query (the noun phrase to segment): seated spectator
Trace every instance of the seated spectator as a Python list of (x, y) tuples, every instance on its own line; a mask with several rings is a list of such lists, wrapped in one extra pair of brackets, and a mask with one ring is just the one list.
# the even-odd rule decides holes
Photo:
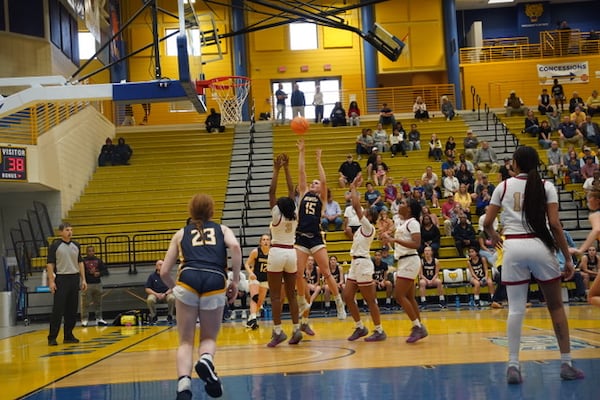
[(583, 167), (585, 163), (585, 157), (592, 157), (595, 164), (599, 164), (598, 158), (595, 152), (593, 152), (589, 146), (587, 146), (583, 145), (582, 150), (578, 155), (578, 157), (580, 161), (580, 167)]
[(393, 178), (391, 177), (386, 178), (386, 183), (384, 189), (384, 201), (389, 205), (390, 205), (396, 200), (398, 195), (398, 191), (397, 187), (393, 184)]
[(441, 111), (447, 121), (451, 121), (455, 116), (456, 115), (453, 104), (451, 102), (448, 98), (448, 97), (444, 95), (444, 96), (441, 97)]
[(579, 129), (588, 141), (600, 146), (600, 128), (597, 123), (592, 121), (592, 115), (586, 115), (586, 121), (580, 125)]
[(566, 164), (566, 172), (569, 178), (570, 182), (575, 183), (583, 183), (583, 179), (581, 173), (581, 169), (579, 160), (575, 151), (571, 150), (568, 154), (568, 158)]
[(392, 134), (389, 138), (391, 157), (394, 158), (399, 151), (403, 156), (407, 157), (405, 146), (405, 133), (403, 130), (399, 132), (398, 128), (394, 128)]
[(581, 107), (576, 107), (575, 110), (570, 116), (571, 121), (574, 122), (577, 127), (578, 127), (585, 122), (586, 122), (586, 114), (582, 109)]
[(441, 195), (441, 192), (439, 188), (439, 182), (437, 174), (434, 173), (431, 166), (427, 166), (425, 171), (421, 177), (422, 186), (424, 190), (425, 198), (432, 202), (433, 207), (439, 208), (439, 204), (438, 199)]
[(590, 155), (584, 157), (584, 164), (581, 168), (581, 175), (584, 180), (589, 178), (593, 178), (594, 174), (598, 169), (598, 164), (594, 162), (594, 157)]
[(456, 144), (455, 140), (453, 136), (449, 136), (449, 137), (446, 142), (445, 147), (445, 152), (446, 156), (451, 156), (455, 157), (456, 153)]
[(358, 156), (358, 160), (361, 160), (361, 155), (367, 155), (371, 154), (374, 144), (374, 140), (371, 134), (371, 130), (370, 128), (363, 129), (361, 134), (357, 136), (356, 143), (356, 151)]
[(383, 245), (387, 245), (390, 243), (385, 239), (385, 235), (390, 235), (392, 238), (394, 233), (395, 229), (393, 220), (389, 216), (388, 211), (382, 211), (379, 215), (375, 224), (377, 239), (381, 241)]
[(328, 231), (331, 224), (335, 227), (335, 231), (341, 230), (343, 222), (341, 209), (339, 203), (333, 199), (331, 189), (328, 188), (327, 193), (327, 200), (321, 221), (321, 226), (324, 231)]
[(101, 151), (98, 158), (98, 165), (101, 166), (105, 166), (112, 162), (113, 158), (113, 154), (115, 146), (113, 144), (111, 138), (106, 138), (105, 144), (102, 146)]
[(591, 95), (587, 100), (586, 104), (587, 110), (587, 115), (591, 116), (592, 117), (595, 115), (600, 113), (600, 97), (597, 90), (593, 90)]
[(454, 169), (450, 168), (445, 170), (446, 176), (442, 178), (442, 193), (443, 197), (453, 196), (459, 190), (460, 184), (458, 180), (454, 175)]
[(558, 142), (552, 140), (550, 147), (547, 151), (547, 156), (548, 160), (547, 167), (548, 170), (553, 173), (553, 175), (558, 177), (562, 175), (563, 170), (564, 172), (565, 166), (563, 160), (563, 155), (561, 150), (558, 145)]
[[(329, 257), (329, 265), (331, 274), (334, 278), (335, 281), (338, 288), (339, 293), (343, 293), (343, 289), (345, 285), (344, 276), (344, 272), (340, 266), (337, 258), (334, 254)], [(324, 299), (325, 315), (329, 315), (331, 311), (331, 302), (330, 304), (331, 296), (331, 291), (326, 283), (323, 287)]]
[(409, 150), (421, 150), (420, 141), (420, 133), (417, 129), (417, 125), (415, 124), (411, 124), (411, 129), (408, 133), (408, 146)]
[(457, 211), (460, 211), (460, 204), (454, 202), (454, 196), (447, 196), (445, 203), (443, 203), (441, 209), (441, 213), (443, 220), (444, 228), (446, 236), (451, 236), (454, 225), (458, 222), (458, 216)]
[(591, 177), (586, 179), (583, 184), (583, 190), (587, 192), (595, 188), (600, 188), (600, 169), (598, 169), (594, 172), (593, 177)]
[(456, 173), (456, 177), (458, 180), (460, 184), (465, 184), (467, 187), (468, 192), (473, 192), (474, 190), (474, 179), (472, 174), (468, 169), (466, 164), (465, 163), (461, 163), (457, 172)]
[[(461, 206), (463, 210), (465, 210), (469, 211), (473, 200), (470, 193), (469, 193), (467, 189), (467, 184), (466, 186), (464, 183), (459, 185), (459, 188), (457, 192), (455, 192), (454, 197), (455, 202), (459, 203)], [(470, 212), (466, 213), (470, 215)]]
[(423, 216), (421, 220), (421, 245), (418, 250), (419, 254), (423, 254), (425, 249), (425, 248), (429, 247), (432, 251), (434, 257), (438, 257), (440, 246), (441, 248), (441, 234), (439, 229), (437, 225), (433, 222), (431, 213)]
[(423, 122), (423, 120), (429, 120), (429, 113), (428, 113), (426, 105), (421, 96), (417, 96), (415, 102), (413, 106), (414, 118)]
[(551, 113), (554, 109), (551, 104), (551, 99), (547, 89), (543, 88), (541, 93), (538, 97), (538, 111), (539, 111), (541, 115), (546, 115), (547, 113)]
[(145, 291), (147, 295), (146, 302), (149, 310), (150, 318), (150, 323), (155, 324), (158, 319), (156, 308), (156, 303), (167, 303), (168, 307), (168, 312), (167, 321), (171, 323), (173, 322), (173, 317), (175, 310), (175, 297), (172, 293), (172, 290), (165, 285), (160, 276), (160, 271), (163, 264), (163, 260), (158, 260), (155, 265), (155, 271), (150, 274), (145, 285)]
[(524, 123), (525, 126), (523, 132), (528, 134), (531, 136), (537, 136), (539, 132), (539, 123), (538, 118), (534, 116), (534, 114), (532, 110), (528, 110), (527, 113)]
[(509, 97), (505, 100), (504, 105), (506, 112), (506, 117), (511, 117), (513, 113), (520, 113), (526, 115), (528, 110), (521, 98), (517, 96), (514, 90), (510, 92)]
[(458, 223), (454, 227), (452, 231), (452, 235), (455, 241), (455, 246), (458, 252), (459, 257), (465, 257), (465, 249), (472, 247), (478, 252), (479, 246), (474, 229), (464, 212), (463, 212), (458, 215)]
[(426, 300), (426, 288), (436, 288), (439, 299), (439, 305), (442, 309), (446, 307), (445, 297), (443, 293), (443, 287), (442, 282), (439, 277), (440, 267), (438, 259), (433, 253), (431, 247), (424, 247), (423, 256), (421, 260), (421, 268), (419, 276), (420, 306), (423, 307), (427, 305)]
[(476, 213), (479, 217), (480, 216), (484, 214), (486, 209), (490, 202), (491, 198), (491, 196), (488, 191), (488, 188), (483, 188), (479, 194), (477, 196), (475, 200), (476, 204)]
[(378, 151), (382, 152), (386, 151), (386, 146), (388, 142), (388, 136), (386, 130), (384, 129), (383, 128), (382, 124), (378, 123), (377, 127), (373, 132), (372, 137), (373, 135), (374, 145), (380, 150)]
[(507, 179), (516, 175), (515, 171), (513, 169), (512, 162), (511, 158), (505, 156), (504, 160), (504, 164), (500, 167), (499, 172), (501, 177), (501, 181), (503, 181)]
[[(389, 168), (385, 162), (383, 162), (382, 154), (378, 154), (378, 150), (373, 150), (373, 154), (371, 156), (375, 155), (374, 161), (368, 163), (367, 168), (368, 175), (372, 177), (374, 182), (376, 186), (384, 185), (387, 178), (387, 173), (389, 170)], [(370, 156), (369, 162), (371, 158)]]
[(353, 160), (352, 154), (348, 154), (345, 162), (341, 164), (338, 170), (339, 174), (338, 182), (340, 187), (344, 187), (348, 185), (361, 173), (362, 169), (359, 163)]
[(129, 160), (131, 157), (133, 152), (130, 146), (125, 143), (125, 139), (121, 137), (118, 139), (118, 143), (115, 147), (113, 151), (113, 156), (112, 165), (129, 165)]
[(583, 110), (585, 110), (585, 104), (583, 100), (579, 95), (577, 91), (574, 91), (569, 101), (569, 113), (571, 113), (575, 112), (576, 107), (580, 107)]
[(598, 274), (599, 265), (600, 257), (597, 252), (596, 247), (592, 246), (588, 250), (586, 254), (583, 255), (580, 262), (579, 267), (583, 280), (586, 289), (590, 289), (590, 283), (594, 281)]
[[(477, 232), (478, 236), (478, 240), (480, 248), (479, 251), (479, 255), (487, 260), (488, 266), (492, 268), (493, 272), (495, 267), (498, 262), (499, 255), (497, 249), (494, 247), (492, 242), (489, 237), (483, 229), (483, 221), (485, 218), (485, 213), (481, 215), (483, 216), (480, 230)], [(497, 219), (495, 223), (497, 226)]]
[(394, 218), (398, 213), (398, 211), (400, 206), (405, 199), (405, 195), (400, 191), (398, 191), (397, 195), (395, 200), (389, 204), (390, 213)]
[(349, 125), (352, 126), (360, 126), (360, 110), (356, 101), (351, 101), (349, 105), (348, 113), (348, 117)]
[(474, 161), (475, 167), (485, 172), (492, 173), (496, 173), (499, 168), (497, 161), (497, 157), (495, 151), (489, 145), (487, 141), (482, 141), (480, 147), (475, 154)]
[(423, 224), (423, 219), (426, 215), (430, 217), (432, 223), (437, 227), (439, 227), (439, 220), (438, 216), (434, 213), (433, 214), (428, 206), (424, 206), (423, 205), (420, 219), (420, 223)]
[(410, 196), (412, 191), (412, 187), (410, 185), (408, 178), (404, 177), (404, 179), (403, 177), (399, 186), (399, 189), (403, 194), (406, 197)]
[(465, 136), (463, 143), (464, 141), (465, 156), (470, 159), (472, 160), (474, 157), (479, 144), (478, 138), (474, 135), (472, 130), (470, 128), (466, 133), (466, 138)]
[(366, 182), (366, 188), (367, 190), (364, 196), (365, 200), (372, 210), (378, 213), (383, 211), (387, 211), (387, 207), (386, 207), (380, 192), (374, 188), (372, 182)]
[(410, 197), (418, 204), (422, 207), (426, 206), (427, 202), (422, 191), (417, 188), (413, 188), (412, 193), (411, 191)]
[(210, 133), (224, 132), (226, 127), (221, 125), (221, 114), (216, 112), (215, 108), (211, 108), (210, 113), (207, 117), (205, 121), (205, 127), (207, 132)]
[(492, 195), (495, 189), (495, 185), (490, 182), (489, 181), (488, 177), (486, 174), (482, 174), (481, 177), (481, 181), (475, 185), (475, 193), (478, 197), (485, 188), (487, 190), (490, 196)]
[(465, 154), (461, 154), (463, 153), (459, 154), (459, 163), (461, 164), (465, 164), (468, 171), (472, 174), (475, 172), (475, 168), (473, 163), (467, 159), (466, 158)]
[(552, 142), (551, 137), (551, 133), (552, 131), (549, 125), (548, 121), (545, 120), (541, 122), (541, 123), (538, 134), (538, 142), (540, 146), (544, 149), (549, 149)]
[(551, 129), (553, 132), (558, 130), (561, 120), (561, 113), (556, 110), (555, 110), (548, 114), (547, 115), (548, 121)]
[(452, 169), (455, 173), (459, 166), (455, 161), (455, 158), (453, 154), (451, 154), (447, 156), (446, 161), (443, 162), (441, 166), (441, 170), (442, 176), (446, 176), (447, 174), (447, 170)]
[(468, 250), (468, 255), (467, 266), (471, 273), (471, 278), (470, 282), (473, 287), (473, 291), (475, 304), (476, 308), (481, 306), (480, 295), (481, 286), (488, 286), (491, 302), (494, 302), (494, 297), (495, 287), (492, 278), (488, 273), (488, 266), (487, 259), (480, 256), (478, 252), (478, 248), (470, 247)]
[(336, 102), (332, 111), (330, 115), (330, 121), (333, 127), (341, 126), (345, 126), (347, 125), (346, 118), (346, 112), (342, 106), (341, 102)]
[(438, 139), (436, 134), (432, 134), (431, 139), (429, 142), (429, 151), (428, 155), (429, 157), (433, 157), (435, 161), (441, 161), (442, 155), (442, 144), (440, 140)]
[(564, 147), (566, 143), (575, 144), (580, 148), (583, 144), (583, 136), (581, 132), (573, 121), (571, 121), (569, 115), (564, 115), (562, 122), (558, 125), (559, 141), (560, 147)]
[(387, 103), (383, 103), (382, 105), (382, 109), (380, 111), (380, 115), (379, 120), (378, 122), (385, 126), (387, 125), (391, 125), (392, 127), (396, 125), (396, 122), (393, 111), (392, 109), (388, 107)]
[(382, 257), (382, 250), (376, 250), (372, 259), (374, 270), (373, 277), (377, 291), (385, 291), (386, 293), (385, 307), (390, 308), (392, 304), (393, 285), (392, 281), (394, 276), (390, 272), (390, 265), (385, 262)]

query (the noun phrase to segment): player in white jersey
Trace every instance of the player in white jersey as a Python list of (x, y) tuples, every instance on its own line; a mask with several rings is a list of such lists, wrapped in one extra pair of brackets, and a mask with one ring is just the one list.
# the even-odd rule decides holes
[[(294, 249), (295, 233), (298, 222), (294, 200), (294, 189), (289, 169), (289, 157), (284, 153), (277, 156), (273, 168), (273, 173), (269, 191), (269, 200), (272, 211), (272, 219), (270, 224), (271, 232), (271, 247), (269, 251), (267, 269), (267, 276), (270, 292), (274, 326), (271, 340), (268, 344), (269, 347), (274, 347), (287, 339), (287, 335), (282, 331), (281, 324), (282, 300), (281, 296), (282, 279), (290, 310), (293, 326), (293, 334), (288, 344), (297, 344), (303, 339), (300, 331), (298, 305), (295, 292), (296, 277), (297, 269), (296, 250)], [(282, 167), (286, 177), (287, 197), (276, 198), (276, 191), (279, 173)]]
[(385, 238), (394, 244), (394, 256), (398, 263), (397, 268), (395, 287), (395, 297), (398, 303), (402, 306), (413, 325), (409, 336), (406, 341), (408, 343), (413, 343), (428, 336), (427, 330), (421, 322), (419, 309), (415, 295), (415, 280), (419, 273), (421, 264), (417, 250), (421, 244), (421, 237), (419, 220), (421, 212), (421, 205), (413, 199), (404, 199), (400, 201), (398, 211), (396, 222), (396, 229), (394, 237), (392, 238), (385, 234)]
[(368, 342), (383, 341), (387, 336), (383, 330), (381, 324), (380, 312), (377, 302), (375, 283), (373, 279), (374, 267), (370, 257), (370, 248), (375, 236), (375, 228), (372, 224), (373, 218), (371, 207), (365, 212), (362, 208), (357, 190), (362, 184), (362, 178), (359, 174), (350, 185), (352, 205), (356, 213), (361, 225), (354, 234), (350, 253), (352, 260), (343, 295), (349, 311), (355, 322), (355, 330), (348, 340), (353, 341), (368, 334), (368, 330), (360, 319), (360, 312), (355, 301), (355, 295), (359, 290), (367, 304), (375, 329), (372, 335), (364, 339)]
[[(522, 382), (519, 361), (519, 354), (522, 325), (526, 307), (528, 287), (531, 275), (536, 278), (544, 294), (557, 339), (561, 355), (561, 378), (565, 380), (583, 379), (584, 373), (572, 366), (568, 322), (563, 305), (561, 293), (561, 278), (571, 279), (574, 273), (574, 267), (558, 216), (558, 200), (556, 191), (552, 184), (541, 179), (537, 170), (539, 159), (536, 149), (526, 146), (517, 148), (513, 156), (513, 166), (516, 176), (506, 180), (495, 189), (484, 222), (484, 228), (494, 246), (502, 241), (499, 235), (493, 228), (493, 222), (501, 208), (504, 238), (503, 249), (502, 282), (506, 285), (509, 307), (507, 330), (509, 350), (509, 359), (507, 371), (507, 383), (518, 384)], [(562, 276), (555, 253), (558, 248), (563, 254), (566, 261)]]

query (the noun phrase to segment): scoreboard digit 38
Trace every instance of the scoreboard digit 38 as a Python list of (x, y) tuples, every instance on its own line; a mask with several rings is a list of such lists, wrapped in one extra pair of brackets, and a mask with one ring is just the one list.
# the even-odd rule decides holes
[(0, 146), (0, 181), (27, 181), (26, 166), (26, 149), (23, 148)]

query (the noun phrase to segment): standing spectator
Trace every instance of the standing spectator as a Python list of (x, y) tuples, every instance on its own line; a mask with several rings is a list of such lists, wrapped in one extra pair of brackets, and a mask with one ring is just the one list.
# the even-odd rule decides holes
[(100, 258), (95, 255), (95, 250), (93, 246), (86, 247), (86, 256), (83, 260), (87, 285), (87, 290), (81, 293), (81, 324), (84, 328), (88, 325), (90, 306), (93, 305), (95, 317), (98, 326), (106, 326), (107, 322), (103, 319), (102, 306), (102, 288), (101, 277), (109, 275), (108, 269)]
[(440, 267), (438, 259), (434, 254), (431, 247), (426, 246), (423, 252), (423, 256), (421, 260), (421, 264), (419, 284), (421, 307), (427, 306), (426, 299), (426, 288), (436, 288), (439, 299), (439, 306), (442, 308), (446, 308), (446, 304), (445, 297), (443, 293), (443, 287), (442, 282), (439, 278)]
[(569, 116), (565, 115), (562, 122), (558, 127), (559, 139), (560, 147), (564, 147), (566, 143), (572, 144), (570, 143), (576, 144), (580, 148), (583, 144), (583, 136), (581, 132), (573, 121), (571, 121)]
[(590, 113), (586, 117), (586, 122), (582, 123), (579, 129), (589, 142), (590, 141), (600, 147), (600, 128), (597, 123), (592, 121), (592, 117)]
[(487, 141), (483, 141), (480, 147), (475, 154), (474, 161), (475, 167), (485, 172), (494, 173), (498, 172), (499, 166), (497, 162), (497, 157), (495, 152), (489, 145)]
[(444, 116), (445, 116), (447, 121), (451, 121), (455, 116), (456, 114), (452, 102), (448, 99), (449, 98), (445, 95), (441, 97), (442, 104), (441, 102), (441, 111)]
[(467, 157), (472, 160), (474, 158), (475, 154), (476, 151), (479, 144), (478, 138), (474, 135), (472, 130), (470, 129), (466, 131), (466, 136), (463, 141), (464, 145), (465, 153), (466, 157)]
[(360, 126), (360, 110), (356, 101), (351, 101), (349, 105), (348, 114), (348, 118), (350, 126)]
[[(564, 104), (565, 96), (564, 91), (562, 86), (559, 82), (558, 79), (554, 78), (553, 85), (551, 89), (552, 97), (554, 98), (556, 109), (557, 112), (562, 111), (564, 111)], [(559, 108), (559, 103), (560, 105), (560, 111)]]
[[(198, 352), (199, 358), (194, 369), (204, 383), (206, 393), (212, 397), (222, 397), (223, 389), (220, 379), (215, 371), (214, 360), (217, 338), (221, 324), (224, 306), (227, 301), (232, 302), (237, 296), (242, 258), (240, 246), (234, 234), (230, 228), (212, 221), (214, 206), (214, 201), (210, 196), (203, 194), (196, 194), (189, 203), (191, 222), (175, 233), (170, 243), (159, 276), (166, 285), (168, 290), (174, 292), (177, 299), (177, 307), (179, 344), (176, 361), (178, 381), (177, 385), (178, 399), (192, 399), (190, 375), (192, 371), (197, 320), (201, 326)], [(233, 271), (233, 278), (226, 288), (227, 249), (231, 256), (231, 267)], [(171, 271), (180, 255), (183, 267), (179, 270), (177, 282), (172, 279)]]
[(545, 120), (541, 122), (541, 123), (538, 134), (538, 142), (540, 146), (544, 149), (548, 149), (550, 146), (552, 141), (551, 138), (551, 134), (552, 130), (549, 125), (548, 121)]
[(467, 219), (467, 216), (464, 212), (459, 215), (458, 222), (452, 231), (452, 235), (455, 241), (455, 246), (458, 252), (458, 257), (465, 257), (465, 250), (470, 247), (475, 248), (478, 252), (479, 246), (474, 229)]
[(388, 141), (388, 136), (386, 131), (383, 127), (381, 123), (379, 123), (373, 133), (373, 139), (375, 143), (375, 144), (381, 153), (382, 152), (386, 151), (386, 145)]
[(420, 141), (420, 133), (417, 129), (417, 125), (415, 124), (411, 124), (411, 129), (408, 133), (408, 140), (409, 150), (421, 150)]
[(131, 126), (135, 125), (135, 120), (134, 116), (133, 107), (131, 104), (125, 104), (124, 107), (124, 118), (121, 124), (123, 126)]
[(575, 112), (576, 107), (580, 107), (583, 111), (585, 108), (585, 104), (583, 100), (579, 95), (577, 91), (574, 91), (571, 98), (569, 100), (569, 113), (571, 113)]
[(118, 139), (118, 143), (113, 152), (113, 162), (112, 160), (113, 165), (129, 165), (129, 160), (132, 156), (133, 152), (130, 146), (126, 144), (124, 138), (121, 137)]
[(429, 115), (425, 102), (423, 101), (421, 96), (417, 96), (415, 102), (413, 106), (414, 118), (419, 120), (423, 123), (423, 120), (429, 120)]
[(346, 112), (342, 106), (341, 102), (336, 102), (332, 111), (330, 115), (330, 121), (333, 127), (341, 126), (345, 126), (347, 125), (346, 118)]
[(305, 110), (306, 102), (304, 93), (299, 89), (299, 84), (295, 84), (291, 96), (292, 116), (294, 118), (298, 116), (305, 117)]
[(324, 103), (323, 94), (320, 89), (320, 86), (317, 85), (315, 88), (315, 93), (313, 97), (313, 101), (312, 104), (315, 108), (315, 123), (319, 123), (323, 120), (324, 112)]
[(346, 161), (341, 164), (338, 170), (339, 174), (338, 182), (340, 187), (344, 187), (349, 184), (355, 179), (357, 175), (361, 174), (362, 169), (359, 163), (353, 160), (352, 154), (348, 154)]
[(111, 138), (106, 138), (105, 144), (102, 146), (101, 151), (98, 158), (98, 165), (101, 166), (105, 166), (112, 162), (113, 158), (113, 154), (115, 146), (113, 144)]
[(144, 113), (144, 116), (142, 122), (139, 124), (142, 125), (146, 125), (148, 122), (149, 116), (151, 112), (151, 103), (142, 103), (141, 105), (143, 109)]
[(568, 24), (567, 21), (563, 20), (558, 25), (558, 48), (560, 51), (560, 56), (565, 57), (563, 56), (568, 56), (571, 36), (571, 29)]
[(382, 105), (382, 109), (380, 111), (379, 123), (383, 125), (391, 125), (392, 127), (396, 125), (396, 122), (393, 111), (392, 109), (388, 107), (387, 103), (383, 103)]
[(73, 229), (69, 223), (65, 222), (58, 227), (60, 239), (54, 240), (48, 250), (47, 263), (48, 286), (53, 296), (53, 305), (50, 320), (49, 333), (47, 338), (49, 346), (54, 346), (58, 344), (56, 339), (60, 330), (60, 326), (64, 316), (63, 340), (64, 344), (80, 343), (78, 339), (73, 335), (73, 329), (76, 323), (79, 298), (79, 290), (85, 291), (87, 287), (84, 266), (79, 243), (72, 240)]
[(600, 113), (600, 97), (597, 90), (593, 90), (591, 95), (587, 100), (586, 104), (587, 110), (587, 115), (591, 116), (592, 117), (595, 115)]
[(284, 125), (286, 120), (286, 105), (285, 100), (289, 97), (283, 90), (283, 86), (280, 82), (278, 85), (278, 89), (275, 94), (276, 100), (276, 105), (277, 111), (276, 120), (280, 120), (279, 125)]
[(523, 132), (528, 134), (531, 136), (537, 136), (539, 132), (539, 122), (538, 118), (534, 116), (534, 114), (532, 110), (528, 110), (527, 113), (524, 123), (525, 126)]
[(363, 128), (361, 134), (357, 136), (356, 143), (356, 151), (358, 156), (358, 160), (362, 160), (362, 154), (367, 155), (371, 154), (374, 144), (374, 140), (371, 134), (371, 129), (367, 128)]
[(547, 114), (547, 116), (550, 127), (552, 131), (557, 131), (559, 125), (561, 121), (561, 113), (560, 113), (556, 110), (549, 114)]
[(322, 227), (324, 231), (328, 231), (329, 226), (330, 224), (334, 225), (336, 231), (341, 230), (343, 222), (341, 209), (339, 203), (333, 199), (331, 189), (328, 188), (327, 193), (327, 201), (321, 222)]
[(554, 109), (551, 104), (551, 99), (547, 89), (543, 88), (541, 93), (538, 97), (538, 111), (539, 111), (541, 115), (546, 115), (547, 113), (551, 113)]
[(435, 161), (441, 162), (442, 154), (442, 144), (440, 140), (438, 139), (436, 134), (432, 134), (431, 139), (429, 142), (429, 151), (428, 155), (429, 157), (433, 157)]
[(552, 172), (554, 176), (561, 176), (565, 166), (564, 161), (563, 154), (556, 141), (552, 141), (550, 147), (547, 151), (547, 156), (548, 160), (547, 169)]
[(513, 89), (508, 98), (504, 101), (504, 106), (506, 110), (506, 116), (511, 117), (513, 113), (521, 113), (526, 116), (528, 110), (521, 98), (517, 96), (515, 91)]
[(205, 121), (205, 127), (207, 132), (209, 133), (224, 132), (226, 127), (221, 125), (221, 114), (216, 112), (215, 108), (211, 108), (210, 113), (207, 117)]
[(173, 316), (175, 309), (175, 297), (173, 294), (173, 289), (168, 286), (162, 279), (161, 270), (164, 264), (163, 260), (158, 260), (155, 265), (155, 271), (148, 276), (145, 286), (145, 291), (147, 295), (146, 302), (149, 310), (151, 323), (156, 323), (158, 319), (156, 308), (156, 303), (166, 303), (168, 306), (168, 312), (167, 321), (172, 324), (173, 320)]

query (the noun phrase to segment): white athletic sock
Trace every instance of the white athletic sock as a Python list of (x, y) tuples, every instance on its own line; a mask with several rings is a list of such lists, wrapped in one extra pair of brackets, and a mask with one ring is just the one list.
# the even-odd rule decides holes
[(300, 324), (293, 324), (293, 329), (294, 333), (295, 331), (299, 330), (300, 326)]
[(419, 327), (420, 328), (422, 326), (420, 321), (418, 318), (412, 321), (413, 326)]
[(570, 365), (568, 366), (572, 366), (572, 362), (571, 353), (561, 353), (561, 362)]
[(274, 328), (274, 332), (278, 335), (282, 332), (282, 328), (281, 325), (274, 325), (273, 330)]
[(445, 299), (445, 297), (446, 296), (443, 295), (439, 296), (439, 299), (442, 301), (446, 300)]
[(375, 331), (379, 332), (380, 333), (384, 332), (383, 331), (382, 325), (380, 323), (379, 325), (375, 325)]
[(426, 297), (425, 296), (421, 296), (421, 302), (425, 302), (426, 301)]
[(204, 353), (199, 357), (202, 359), (206, 359), (210, 361), (212, 364), (213, 362), (213, 356), (209, 353)]
[(355, 322), (355, 327), (357, 328), (362, 329), (364, 328), (364, 324), (363, 324), (362, 320), (360, 320)]
[(179, 377), (177, 387), (177, 392), (181, 392), (186, 390), (190, 390), (191, 392), (191, 377), (186, 375), (187, 376), (183, 376)]
[(509, 366), (519, 366), (519, 356), (521, 332), (526, 306), (527, 298), (528, 284), (522, 285), (506, 285), (509, 308), (507, 324), (507, 330), (509, 353)]
[(335, 298), (336, 305), (337, 304), (343, 304), (343, 301), (341, 296), (338, 292), (338, 294)]
[(302, 317), (301, 320), (301, 324), (307, 324), (309, 323), (309, 319), (304, 317)]
[(326, 301), (325, 304), (325, 308), (330, 308), (331, 304), (330, 306), (330, 301)]
[(480, 296), (478, 295), (474, 295), (474, 300), (479, 300), (480, 298)]
[(391, 298), (386, 298), (386, 305), (391, 304)]
[(256, 319), (256, 314), (250, 314), (249, 318), (247, 319), (249, 320)]

